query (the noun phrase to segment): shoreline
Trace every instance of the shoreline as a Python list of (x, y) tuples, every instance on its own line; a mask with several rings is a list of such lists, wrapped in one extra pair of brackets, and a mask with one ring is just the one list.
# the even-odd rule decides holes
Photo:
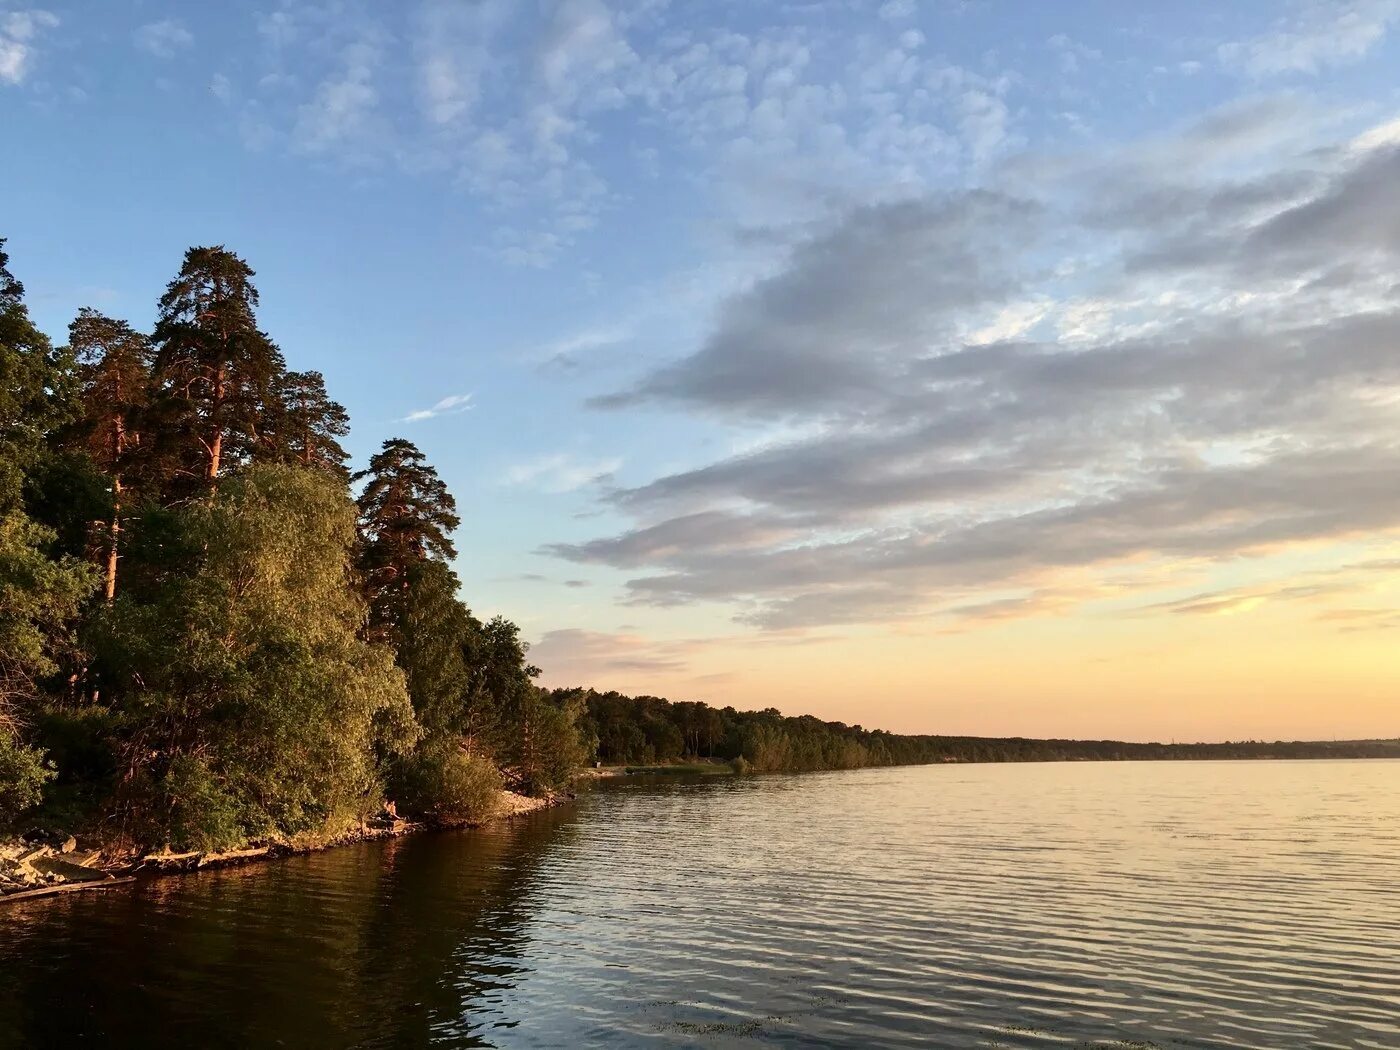
[[(35, 884), (9, 880), (0, 872), (0, 905), (64, 894), (130, 886), (146, 879), (189, 874), (320, 852), (371, 841), (403, 837), (421, 832), (483, 828), (562, 806), (576, 798), (572, 792), (560, 791), (536, 798), (502, 790), (496, 811), (483, 820), (444, 823), (400, 820), (377, 826), (366, 823), (326, 837), (306, 836), (224, 851), (197, 851), (117, 857), (103, 863), (101, 851), (82, 851), (38, 845), (26, 848), (22, 842), (0, 842), (0, 848), (9, 847), (18, 854), (12, 863), (37, 875), (49, 875), (53, 879)], [(71, 837), (64, 847), (73, 845)]]

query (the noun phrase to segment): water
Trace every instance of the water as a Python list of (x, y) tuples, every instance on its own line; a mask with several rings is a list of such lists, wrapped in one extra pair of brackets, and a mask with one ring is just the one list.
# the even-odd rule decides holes
[(1369, 1047), (1400, 1048), (1400, 761), (945, 766), (606, 787), (563, 809), (505, 828), (404, 838), (267, 864), (7, 906), (0, 913), (0, 1046), (606, 1046)]

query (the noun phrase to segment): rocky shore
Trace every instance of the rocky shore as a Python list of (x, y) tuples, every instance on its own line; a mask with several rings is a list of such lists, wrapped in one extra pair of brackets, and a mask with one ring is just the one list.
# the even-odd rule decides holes
[[(215, 852), (131, 854), (80, 847), (79, 840), (71, 836), (58, 841), (46, 836), (0, 842), (0, 904), (54, 894), (107, 888), (132, 883), (140, 876), (165, 875), (243, 864), (271, 858), (318, 851), (369, 840), (401, 836), (425, 829), (431, 825), (403, 820), (388, 814), (333, 835), (305, 835), (282, 840), (252, 844), (245, 848)], [(485, 820), (448, 825), (434, 824), (433, 828), (478, 826), (519, 817), (563, 804), (574, 797), (566, 791), (535, 798), (509, 791), (501, 791), (495, 811)]]

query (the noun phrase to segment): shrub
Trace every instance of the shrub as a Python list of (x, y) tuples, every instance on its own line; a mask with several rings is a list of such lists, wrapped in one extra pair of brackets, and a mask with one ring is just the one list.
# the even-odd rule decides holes
[(730, 761), (729, 766), (736, 775), (742, 775), (750, 772), (750, 764), (741, 754)]
[(0, 826), (11, 824), (21, 816), (40, 802), (44, 784), (56, 775), (46, 764), (41, 750), (24, 746), (0, 727)]
[(471, 823), (485, 820), (495, 812), (502, 779), (495, 766), (483, 757), (463, 751), (457, 741), (451, 738), (423, 743), (406, 761), (400, 783), (405, 811), (421, 818), (443, 823)]
[(188, 756), (179, 756), (173, 761), (160, 786), (156, 812), (168, 812), (168, 845), (177, 850), (215, 850), (242, 844), (249, 832), (247, 810), (202, 760)]

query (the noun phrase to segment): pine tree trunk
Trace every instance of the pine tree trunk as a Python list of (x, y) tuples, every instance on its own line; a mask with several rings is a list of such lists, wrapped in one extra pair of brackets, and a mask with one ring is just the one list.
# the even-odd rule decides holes
[(109, 530), (105, 586), (105, 599), (109, 604), (114, 600), (118, 570), (118, 553), (121, 528), (121, 499), (122, 487), (119, 479), (114, 479), (114, 505)]
[(113, 506), (109, 529), (107, 558), (105, 574), (105, 600), (110, 604), (114, 598), (117, 580), (123, 492), (120, 474), (126, 442), (125, 426), (121, 415), (117, 415), (113, 421), (112, 440)]
[(211, 408), (211, 419), (213, 423), (213, 432), (209, 446), (209, 460), (208, 477), (210, 481), (217, 479), (219, 473), (223, 438), (223, 430), (221, 419), (225, 393), (225, 369), (221, 366), (216, 375), (213, 394), (213, 404)]

